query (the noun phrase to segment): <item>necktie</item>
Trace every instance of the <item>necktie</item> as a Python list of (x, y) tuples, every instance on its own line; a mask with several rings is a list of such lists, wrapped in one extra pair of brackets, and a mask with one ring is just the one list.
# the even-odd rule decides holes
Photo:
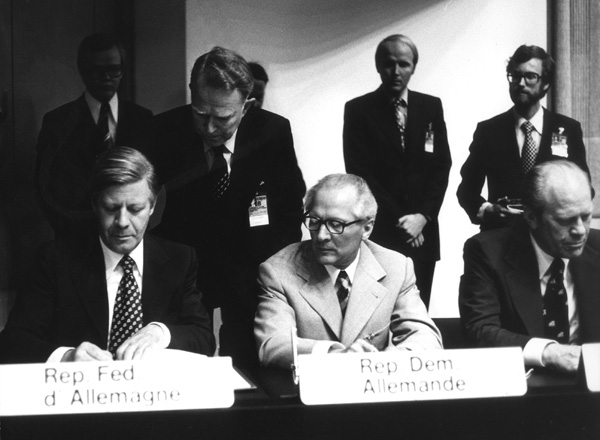
[(407, 115), (407, 107), (406, 102), (402, 99), (398, 99), (394, 101), (394, 114), (397, 126), (400, 132), (401, 138), (401, 146), (403, 153), (405, 149), (405, 130)]
[(230, 179), (226, 161), (224, 155), (225, 145), (215, 147), (211, 147), (214, 155), (214, 161), (211, 169), (209, 175), (212, 195), (214, 200), (220, 199), (226, 191), (230, 183)]
[(109, 126), (109, 116), (111, 111), (108, 103), (105, 102), (101, 104), (101, 106), (97, 125), (102, 141), (102, 146), (104, 150), (114, 147), (114, 143), (110, 133)]
[(120, 282), (117, 293), (115, 302), (110, 334), (109, 351), (114, 355), (121, 344), (136, 333), (142, 328), (143, 319), (143, 315), (141, 303), (141, 293), (133, 273), (134, 260), (129, 255), (125, 255), (118, 264), (124, 269), (124, 274)]
[(568, 344), (569, 340), (569, 327), (567, 297), (566, 290), (563, 282), (564, 264), (563, 260), (556, 257), (550, 267), (550, 275), (543, 300), (543, 312), (546, 337), (557, 341), (560, 343)]
[(523, 146), (521, 157), (522, 169), (525, 174), (534, 166), (537, 154), (537, 149), (532, 136), (532, 133), (534, 129), (533, 125), (529, 121), (525, 121), (521, 126), (521, 130), (525, 133), (525, 140)]
[(347, 306), (349, 297), (350, 289), (350, 283), (349, 278), (346, 272), (343, 269), (338, 275), (336, 282), (336, 291), (342, 314), (344, 317)]

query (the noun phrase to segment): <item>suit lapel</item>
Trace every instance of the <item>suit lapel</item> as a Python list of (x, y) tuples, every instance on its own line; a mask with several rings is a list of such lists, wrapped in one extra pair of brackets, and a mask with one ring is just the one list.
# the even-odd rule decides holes
[(527, 229), (523, 226), (515, 229), (511, 242), (511, 246), (505, 257), (508, 271), (504, 274), (507, 287), (517, 312), (525, 326), (529, 335), (543, 336), (543, 321), (542, 312), (543, 306), (538, 275), (539, 271), (535, 254)]
[(380, 88), (374, 93), (370, 108), (368, 109), (372, 124), (379, 128), (376, 131), (380, 133), (387, 139), (389, 148), (392, 149), (395, 155), (402, 155), (400, 133), (396, 124), (393, 113), (394, 111), (393, 106), (386, 96)]
[(75, 287), (75, 291), (94, 326), (100, 335), (100, 341), (107, 341), (108, 335), (108, 307), (107, 290), (104, 259), (97, 237), (93, 237), (96, 239), (89, 244), (83, 254), (79, 265), (74, 268), (72, 275), (72, 280)]
[(340, 339), (342, 324), (342, 318), (340, 306), (330, 277), (326, 269), (316, 261), (310, 246), (306, 246), (303, 253), (303, 258), (298, 260), (298, 264), (297, 275), (304, 280), (299, 292), (306, 301), (322, 318), (339, 340)]
[(600, 341), (600, 321), (599, 317), (600, 309), (600, 294), (597, 292), (600, 285), (600, 256), (598, 252), (588, 247), (586, 247), (581, 257), (571, 260), (570, 268), (573, 279), (580, 325), (580, 343), (595, 341), (596, 342)]
[(349, 303), (343, 323), (341, 341), (343, 345), (348, 346), (358, 339), (361, 331), (366, 325), (384, 297), (388, 294), (388, 290), (378, 282), (386, 275), (385, 271), (377, 261), (367, 246), (363, 242), (361, 245), (360, 258), (352, 285)]
[(159, 311), (166, 313), (169, 309), (170, 296), (165, 293), (171, 291), (169, 276), (168, 278), (169, 271), (162, 267), (168, 263), (169, 258), (164, 252), (156, 240), (152, 237), (147, 235), (144, 239), (144, 268), (142, 282), (142, 307), (144, 318), (144, 325), (150, 322), (155, 321), (160, 319), (162, 314)]

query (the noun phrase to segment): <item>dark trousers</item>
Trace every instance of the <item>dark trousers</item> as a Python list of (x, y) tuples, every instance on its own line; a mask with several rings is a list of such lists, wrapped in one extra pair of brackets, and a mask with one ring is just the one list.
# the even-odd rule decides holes
[(429, 306), (431, 295), (432, 285), (436, 261), (431, 261), (417, 260), (413, 260), (416, 278), (416, 284), (419, 289), (421, 298), (427, 308), (429, 308)]

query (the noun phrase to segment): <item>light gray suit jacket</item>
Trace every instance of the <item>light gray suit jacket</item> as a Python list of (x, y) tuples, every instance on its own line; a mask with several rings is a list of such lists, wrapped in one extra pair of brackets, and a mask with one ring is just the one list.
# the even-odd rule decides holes
[(255, 323), (255, 334), (261, 363), (289, 368), (293, 360), (290, 331), (295, 326), (298, 331), (298, 354), (310, 354), (318, 341), (335, 341), (348, 348), (355, 340), (369, 336), (369, 342), (381, 350), (400, 349), (433, 349), (442, 347), (440, 332), (428, 315), (416, 285), (412, 261), (401, 254), (387, 249), (369, 241), (363, 242), (344, 320), (332, 281), (325, 267), (316, 261), (309, 241), (291, 244), (267, 260), (259, 267), (259, 282), (261, 289)]

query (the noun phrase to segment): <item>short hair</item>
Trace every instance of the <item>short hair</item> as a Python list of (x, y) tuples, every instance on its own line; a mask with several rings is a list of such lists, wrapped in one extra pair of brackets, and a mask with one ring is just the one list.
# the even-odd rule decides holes
[(197, 59), (191, 71), (190, 87), (197, 85), (200, 80), (204, 81), (207, 86), (217, 89), (230, 91), (239, 90), (245, 100), (253, 89), (253, 77), (247, 62), (242, 56), (231, 50), (216, 46), (211, 51), (204, 54)]
[(120, 42), (109, 34), (102, 32), (98, 33), (95, 33), (84, 38), (80, 44), (78, 50), (77, 65), (80, 75), (84, 76), (86, 67), (93, 53), (101, 52), (116, 48), (118, 49), (121, 59), (121, 65), (124, 67), (126, 63), (126, 56), (124, 48)]
[(380, 67), (381, 58), (383, 54), (383, 45), (388, 42), (398, 42), (404, 44), (410, 48), (413, 54), (413, 63), (415, 68), (417, 64), (419, 57), (418, 51), (416, 46), (414, 42), (408, 37), (404, 35), (400, 34), (394, 34), (387, 37), (380, 42), (377, 47), (375, 54), (375, 62), (377, 67)]
[(268, 75), (266, 71), (263, 66), (256, 62), (249, 62), (248, 65), (253, 76), (254, 80), (257, 80), (265, 82), (265, 84), (268, 83), (269, 79)]
[(589, 174), (573, 162), (563, 159), (557, 159), (540, 163), (532, 168), (526, 175), (524, 185), (523, 200), (523, 204), (528, 207), (538, 216), (542, 214), (546, 206), (546, 189), (548, 185), (548, 179), (550, 175), (560, 173), (565, 175), (565, 178), (571, 178), (565, 174), (575, 172), (580, 174), (585, 177), (589, 185), (591, 198), (593, 198), (595, 194)]
[(153, 165), (141, 152), (133, 148), (123, 146), (108, 149), (96, 161), (92, 172), (91, 181), (91, 188), (92, 200), (95, 200), (103, 191), (112, 186), (119, 185), (124, 185), (146, 180), (153, 196), (154, 201), (160, 189), (160, 185)]
[(551, 85), (554, 79), (555, 67), (555, 63), (553, 59), (543, 48), (533, 45), (521, 45), (508, 60), (506, 70), (507, 73), (512, 73), (516, 66), (525, 63), (533, 58), (540, 59), (542, 63), (542, 81)]
[(312, 187), (308, 190), (305, 201), (305, 212), (309, 212), (313, 208), (316, 195), (319, 191), (331, 188), (340, 189), (344, 187), (350, 187), (355, 190), (358, 198), (357, 204), (360, 208), (362, 214), (367, 220), (375, 219), (377, 212), (378, 206), (374, 196), (367, 183), (364, 179), (356, 175), (339, 173), (340, 174), (331, 174), (326, 176), (321, 179)]

